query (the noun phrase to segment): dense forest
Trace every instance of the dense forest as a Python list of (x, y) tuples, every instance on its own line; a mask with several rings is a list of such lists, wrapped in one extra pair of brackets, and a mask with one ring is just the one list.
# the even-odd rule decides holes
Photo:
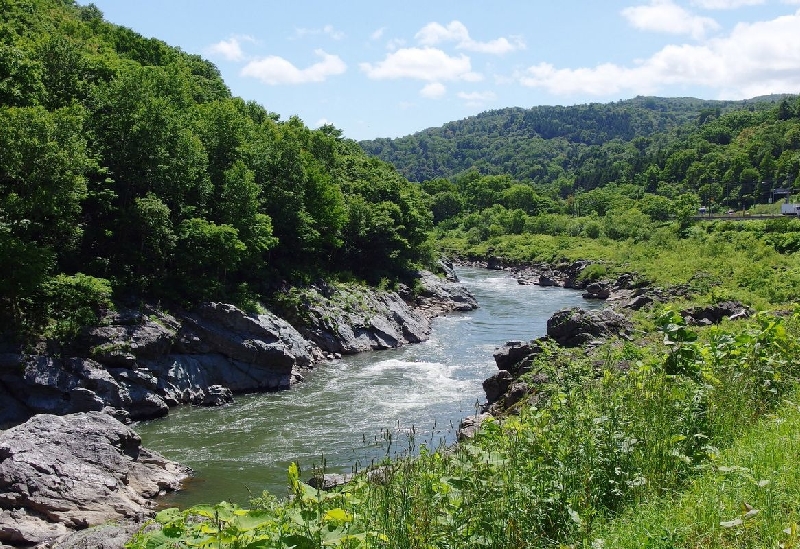
[(4, 267), (0, 287), (0, 323), (35, 333), (50, 325), (66, 332), (94, 318), (95, 311), (111, 298), (158, 299), (187, 304), (203, 299), (227, 299), (244, 305), (269, 294), (280, 280), (301, 281), (317, 276), (342, 276), (374, 281), (401, 276), (412, 266), (429, 258), (425, 242), (432, 223), (421, 192), (386, 163), (368, 156), (330, 124), (313, 131), (296, 118), (283, 121), (263, 106), (232, 96), (215, 66), (204, 59), (108, 22), (94, 5), (81, 6), (70, 0), (0, 0), (0, 227), (0, 261)]
[[(770, 187), (783, 185), (788, 177), (798, 177), (798, 165), (792, 158), (797, 148), (794, 124), (786, 121), (797, 117), (798, 102), (792, 96), (769, 96), (743, 101), (712, 101), (687, 98), (639, 97), (617, 103), (506, 109), (491, 111), (398, 139), (381, 139), (360, 142), (364, 150), (394, 164), (410, 180), (420, 182), (440, 178), (453, 178), (473, 169), (484, 175), (506, 175), (528, 184), (556, 184), (562, 197), (575, 192), (586, 191), (612, 183), (634, 183), (654, 192), (661, 181), (665, 182), (664, 193), (676, 193), (679, 186), (685, 185), (696, 190), (704, 184), (743, 185), (743, 189), (727, 189), (729, 194), (736, 197), (769, 190), (748, 188), (757, 180)], [(729, 150), (735, 153), (729, 165), (719, 160)], [(775, 106), (782, 110), (776, 115), (783, 124), (775, 124)], [(753, 135), (740, 135), (748, 127)]]

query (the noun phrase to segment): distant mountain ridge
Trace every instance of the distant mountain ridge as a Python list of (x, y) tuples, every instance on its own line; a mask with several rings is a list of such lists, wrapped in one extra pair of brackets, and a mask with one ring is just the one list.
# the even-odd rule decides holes
[[(359, 142), (365, 152), (393, 164), (408, 180), (420, 182), (442, 177), (449, 178), (474, 167), (486, 174), (508, 174), (516, 179), (542, 183), (556, 175), (549, 165), (555, 162), (563, 168), (569, 168), (569, 159), (579, 156), (590, 147), (603, 145), (614, 140), (629, 142), (640, 137), (662, 142), (668, 134), (689, 123), (697, 124), (731, 111), (740, 109), (757, 110), (771, 108), (787, 95), (769, 95), (738, 101), (706, 100), (688, 97), (672, 98), (642, 96), (611, 103), (593, 103), (570, 106), (539, 106), (527, 109), (516, 107), (493, 110), (395, 139), (382, 138)], [(642, 146), (654, 144), (651, 140)]]

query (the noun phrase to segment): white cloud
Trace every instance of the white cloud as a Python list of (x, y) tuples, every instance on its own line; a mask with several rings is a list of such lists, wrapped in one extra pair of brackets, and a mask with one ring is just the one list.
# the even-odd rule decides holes
[(744, 6), (761, 5), (765, 3), (765, 0), (693, 0), (691, 4), (706, 9), (715, 10), (735, 9)]
[(381, 39), (386, 29), (386, 27), (381, 27), (372, 32), (370, 36), (370, 39), (374, 41), (377, 40)]
[(521, 38), (515, 36), (510, 40), (504, 37), (486, 42), (479, 42), (472, 39), (465, 25), (458, 21), (452, 21), (447, 27), (435, 22), (429, 23), (414, 36), (422, 46), (432, 46), (444, 42), (455, 42), (458, 49), (490, 54), (502, 54), (520, 49), (524, 49), (525, 45)]
[(647, 59), (631, 67), (605, 64), (590, 68), (557, 68), (547, 63), (540, 63), (518, 74), (519, 82), (525, 86), (543, 88), (554, 94), (618, 95), (622, 92), (640, 94), (655, 93), (667, 86), (702, 86), (717, 91), (718, 97), (733, 98), (746, 98), (769, 93), (796, 92), (800, 90), (800, 11), (793, 15), (783, 16), (770, 21), (738, 24), (729, 36), (714, 39), (700, 45), (669, 45)]
[(254, 38), (247, 36), (235, 36), (227, 40), (223, 40), (208, 47), (204, 50), (206, 54), (211, 57), (221, 57), (228, 61), (239, 61), (243, 60), (245, 56), (241, 46), (242, 42), (254, 42)]
[(386, 46), (387, 50), (391, 51), (395, 51), (400, 48), (404, 46), (406, 42), (404, 39), (396, 38), (388, 41)]
[(388, 54), (384, 60), (376, 64), (368, 63), (361, 63), (360, 68), (370, 79), (392, 79), (407, 78), (423, 80), (434, 82), (456, 80), (477, 81), (482, 79), (482, 75), (472, 72), (470, 58), (462, 54), (457, 57), (450, 56), (438, 49), (432, 48), (404, 48)]
[(295, 28), (295, 33), (293, 37), (295, 39), (303, 38), (307, 36), (322, 35), (326, 35), (334, 40), (340, 40), (345, 37), (344, 33), (335, 29), (332, 25), (328, 24), (323, 27), (315, 29), (303, 28)]
[(641, 30), (678, 34), (688, 34), (697, 39), (702, 39), (708, 31), (714, 31), (720, 28), (718, 23), (711, 18), (694, 15), (669, 0), (651, 0), (649, 5), (634, 6), (623, 9), (621, 14), (632, 26)]
[(256, 78), (269, 85), (290, 84), (301, 84), (325, 81), (328, 77), (343, 74), (346, 70), (347, 66), (338, 56), (327, 53), (318, 48), (315, 53), (322, 60), (304, 69), (299, 69), (286, 59), (276, 56), (272, 56), (252, 61), (242, 68), (240, 75)]
[(438, 82), (432, 82), (423, 87), (420, 91), (420, 96), (428, 98), (439, 98), (445, 95), (446, 91), (446, 87), (442, 84)]
[(482, 106), (488, 102), (494, 101), (496, 98), (496, 94), (490, 90), (485, 92), (460, 92), (457, 94), (458, 98), (463, 100), (466, 105), (476, 107)]

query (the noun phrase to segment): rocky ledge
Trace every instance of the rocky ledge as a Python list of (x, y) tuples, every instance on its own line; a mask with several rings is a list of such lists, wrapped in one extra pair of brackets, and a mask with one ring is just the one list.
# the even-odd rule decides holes
[(231, 305), (207, 302), (191, 313), (171, 313), (149, 306), (107, 314), (100, 325), (90, 330), (74, 345), (60, 354), (0, 355), (0, 423), (8, 425), (22, 422), (34, 414), (45, 413), (58, 415), (92, 411), (105, 411), (123, 421), (153, 418), (167, 415), (169, 407), (181, 404), (216, 405), (231, 401), (233, 392), (285, 389), (320, 356), (318, 350), (286, 322), (272, 314), (249, 314)]
[(328, 356), (335, 356), (396, 347), (427, 340), (430, 334), (432, 318), (453, 311), (465, 311), (475, 309), (478, 304), (465, 287), (459, 284), (451, 264), (442, 263), (445, 279), (427, 271), (418, 272), (416, 292), (401, 284), (396, 291), (383, 290), (352, 284), (319, 283), (295, 292), (294, 297), (285, 304), (287, 316), (305, 338), (312, 342)]
[(107, 414), (98, 411), (61, 416), (36, 415), (23, 424), (0, 433), (0, 544), (43, 547), (75, 531), (106, 522), (123, 520), (140, 522), (154, 512), (156, 497), (179, 487), (190, 471), (141, 446), (141, 440), (135, 432)]
[(377, 290), (366, 286), (321, 284), (304, 289), (290, 323), (267, 310), (252, 314), (225, 303), (205, 303), (191, 311), (169, 312), (151, 305), (109, 313), (98, 326), (88, 331), (75, 344), (56, 353), (0, 354), (0, 427), (14, 425), (40, 413), (60, 415), (102, 410), (124, 422), (165, 416), (170, 408), (179, 404), (220, 405), (231, 401), (235, 393), (288, 389), (319, 361), (368, 350), (389, 348), (428, 339), (431, 317), (450, 311), (476, 308), (475, 300), (464, 287), (428, 272), (420, 273), (416, 294), (401, 286), (398, 291)]

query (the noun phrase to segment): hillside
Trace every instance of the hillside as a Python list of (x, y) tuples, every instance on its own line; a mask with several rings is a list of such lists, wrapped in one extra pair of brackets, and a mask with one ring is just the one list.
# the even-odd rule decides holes
[(517, 179), (537, 183), (549, 182), (562, 174), (582, 169), (586, 155), (595, 155), (596, 147), (606, 147), (610, 144), (633, 146), (640, 151), (657, 149), (675, 138), (683, 127), (701, 124), (734, 110), (760, 111), (774, 106), (784, 96), (767, 96), (744, 101), (714, 101), (689, 98), (640, 97), (614, 103), (567, 106), (539, 106), (527, 109), (509, 108), (494, 110), (396, 139), (380, 139), (359, 142), (365, 151), (395, 165), (400, 172), (410, 180), (419, 182), (442, 177), (449, 178), (474, 168), (488, 175), (505, 174)]
[(71, 0), (0, 0), (0, 231), (0, 258), (5, 270), (0, 286), (0, 317), (6, 337), (45, 332), (61, 337), (92, 320), (109, 299), (156, 299), (187, 305), (212, 298), (247, 305), (268, 297), (278, 283), (341, 276), (368, 280), (395, 279), (429, 257), (424, 246), (431, 223), (420, 192), (387, 164), (371, 158), (330, 124), (313, 131), (295, 117), (285, 121), (259, 104), (233, 97), (212, 62), (106, 21), (95, 5), (80, 6)]

